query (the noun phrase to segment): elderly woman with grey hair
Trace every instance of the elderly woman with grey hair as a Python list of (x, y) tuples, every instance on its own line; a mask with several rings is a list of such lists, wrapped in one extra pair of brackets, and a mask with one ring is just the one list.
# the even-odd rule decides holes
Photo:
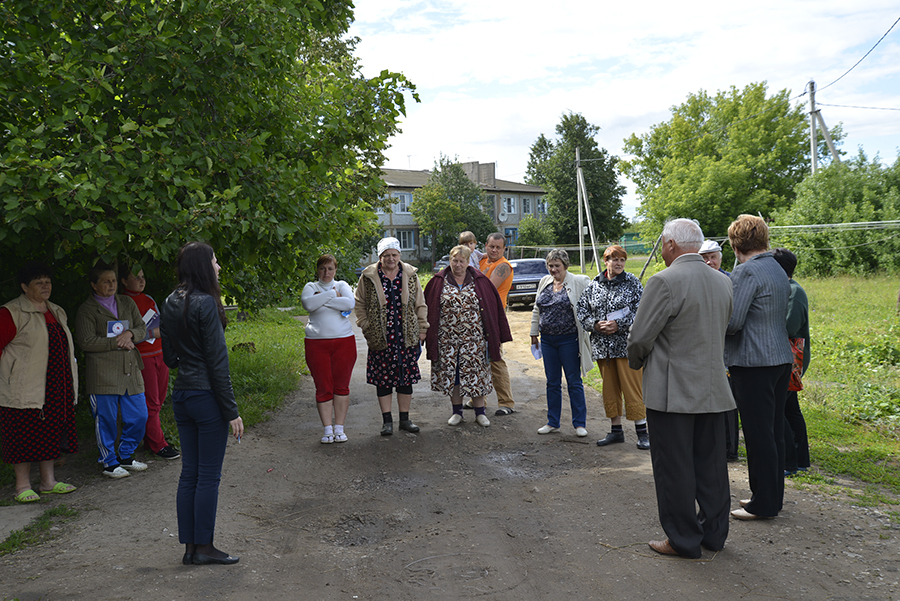
[(546, 261), (550, 275), (543, 277), (539, 283), (532, 314), (531, 331), (531, 344), (541, 350), (547, 382), (546, 391), (548, 408), (546, 424), (537, 430), (540, 435), (559, 431), (562, 400), (562, 373), (565, 372), (573, 423), (577, 437), (587, 436), (586, 423), (586, 407), (582, 376), (593, 368), (589, 333), (579, 326), (576, 311), (578, 300), (591, 281), (585, 276), (568, 273), (569, 259), (567, 252), (562, 249), (553, 249), (547, 254)]

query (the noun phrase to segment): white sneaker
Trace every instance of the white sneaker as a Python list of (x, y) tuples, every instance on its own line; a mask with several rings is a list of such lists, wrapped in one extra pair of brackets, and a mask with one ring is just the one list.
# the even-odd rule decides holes
[(581, 437), (586, 437), (588, 433), (588, 431), (583, 427), (577, 427), (575, 431), (576, 432), (576, 436)]
[(104, 476), (115, 479), (124, 478), (130, 476), (129, 472), (124, 469), (120, 466), (116, 466), (113, 470), (105, 469), (101, 472)]
[(484, 427), (488, 427), (490, 426), (490, 422), (486, 415), (482, 414), (476, 416), (476, 421), (480, 426)]
[(146, 470), (148, 468), (147, 464), (134, 459), (132, 459), (130, 464), (122, 463), (119, 465), (124, 469), (129, 471), (133, 471), (137, 472)]
[(545, 434), (554, 433), (559, 431), (559, 428), (556, 428), (549, 425), (545, 425), (538, 429), (538, 434), (544, 435)]
[(460, 414), (455, 413), (451, 415), (447, 423), (451, 426), (455, 426), (459, 424), (464, 421), (463, 416)]

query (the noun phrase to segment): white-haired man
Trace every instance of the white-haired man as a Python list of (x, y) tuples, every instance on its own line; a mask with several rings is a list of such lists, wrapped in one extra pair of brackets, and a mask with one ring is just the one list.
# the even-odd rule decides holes
[(648, 280), (628, 338), (627, 352), (630, 366), (634, 369), (644, 368), (642, 384), (649, 428), (654, 438), (651, 454), (660, 521), (668, 539), (649, 542), (651, 548), (659, 553), (694, 558), (701, 557), (702, 546), (715, 551), (722, 549), (727, 538), (730, 498), (725, 453), (725, 412), (736, 408), (724, 369), (709, 369), (723, 361), (725, 333), (732, 311), (732, 288), (728, 278), (707, 267), (698, 252), (703, 242), (703, 233), (695, 222), (684, 218), (667, 222), (662, 234), (661, 253), (667, 268)]

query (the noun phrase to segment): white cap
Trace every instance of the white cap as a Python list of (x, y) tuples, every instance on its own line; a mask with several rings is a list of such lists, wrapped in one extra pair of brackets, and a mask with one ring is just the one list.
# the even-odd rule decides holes
[(398, 239), (394, 237), (387, 237), (380, 240), (377, 245), (377, 253), (379, 257), (388, 249), (396, 249), (399, 253), (400, 249), (400, 243)]
[(699, 250), (699, 254), (704, 254), (714, 252), (721, 252), (722, 250), (721, 246), (716, 242), (712, 240), (705, 240)]

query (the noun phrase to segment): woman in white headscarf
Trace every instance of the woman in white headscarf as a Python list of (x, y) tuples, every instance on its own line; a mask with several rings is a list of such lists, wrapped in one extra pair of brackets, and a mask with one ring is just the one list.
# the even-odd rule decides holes
[(426, 302), (418, 278), (416, 268), (401, 262), (400, 243), (395, 237), (382, 238), (377, 247), (379, 261), (367, 267), (362, 273), (355, 293), (357, 325), (361, 328), (368, 344), (367, 371), (367, 383), (375, 385), (383, 419), (382, 436), (393, 435), (393, 422), (391, 412), (393, 392), (396, 388), (399, 413), (399, 429), (416, 433), (420, 428), (410, 420), (409, 415), (413, 385), (420, 380), (418, 360), (428, 327)]

